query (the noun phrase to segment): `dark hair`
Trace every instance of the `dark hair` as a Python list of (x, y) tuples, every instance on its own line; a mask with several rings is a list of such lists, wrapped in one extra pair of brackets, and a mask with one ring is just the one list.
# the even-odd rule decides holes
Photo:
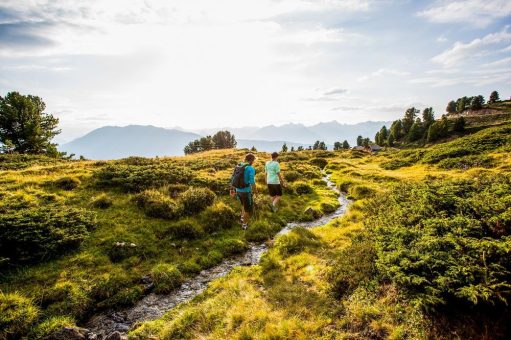
[(272, 159), (276, 159), (279, 155), (277, 152), (273, 152), (271, 155)]
[(256, 157), (255, 156), (254, 154), (250, 153), (248, 153), (245, 157), (245, 161), (250, 163), (254, 161)]

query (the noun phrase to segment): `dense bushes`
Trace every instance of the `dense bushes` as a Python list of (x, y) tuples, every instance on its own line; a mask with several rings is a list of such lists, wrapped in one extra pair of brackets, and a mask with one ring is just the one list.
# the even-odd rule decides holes
[(287, 255), (295, 253), (302, 251), (307, 248), (315, 248), (322, 244), (321, 243), (320, 239), (313, 233), (309, 230), (304, 228), (299, 227), (294, 229), (287, 234), (281, 236), (276, 240), (275, 245), (279, 252), (283, 255)]
[(175, 202), (169, 197), (158, 191), (150, 189), (151, 190), (146, 190), (138, 194), (133, 198), (138, 207), (142, 208), (147, 216), (151, 217), (167, 219), (173, 219), (181, 216), (182, 212), (182, 206), (181, 206)]
[(303, 195), (310, 194), (314, 192), (314, 189), (308, 184), (304, 182), (299, 182), (294, 185), (294, 189), (298, 195)]
[(419, 184), (401, 184), (383, 197), (377, 197), (367, 205), (370, 216), (368, 223), (375, 240), (377, 252), (377, 266), (383, 275), (407, 290), (412, 297), (422, 306), (431, 307), (444, 303), (450, 299), (458, 299), (474, 303), (487, 302), (495, 303), (499, 301), (508, 303), (510, 299), (511, 263), (510, 259), (511, 239), (511, 177), (502, 173), (499, 177), (480, 177), (472, 180), (458, 181), (435, 181)]
[(248, 241), (256, 242), (265, 241), (271, 239), (280, 229), (280, 225), (272, 224), (267, 221), (257, 220), (249, 226), (246, 232), (245, 236)]
[(113, 205), (113, 201), (112, 200), (107, 194), (103, 193), (93, 198), (91, 204), (94, 208), (105, 209), (106, 209), (112, 206)]
[(158, 264), (152, 269), (151, 274), (155, 288), (155, 293), (168, 293), (180, 286), (183, 281), (183, 277), (181, 273), (178, 268), (173, 265), (169, 264), (165, 264), (161, 263), (163, 264)]
[(194, 176), (190, 169), (167, 162), (159, 162), (156, 160), (150, 160), (142, 159), (143, 161), (138, 160), (134, 165), (131, 161), (126, 164), (126, 162), (118, 162), (99, 169), (95, 174), (97, 186), (102, 187), (108, 187), (119, 188), (124, 191), (131, 192), (136, 192), (152, 188), (158, 188), (168, 184), (185, 183), (189, 183)]
[(95, 226), (95, 214), (85, 210), (67, 207), (51, 206), (26, 209), (19, 211), (14, 211), (0, 215), (0, 257), (9, 258), (8, 263), (14, 264), (19, 263), (33, 263), (52, 258), (77, 248)]
[(81, 183), (81, 182), (78, 178), (70, 176), (66, 176), (58, 179), (53, 182), (54, 185), (59, 188), (65, 190), (70, 191), (76, 189)]
[(223, 203), (217, 203), (217, 204), (207, 208), (204, 212), (202, 219), (204, 227), (207, 232), (213, 232), (225, 229), (231, 228), (234, 224), (236, 222), (237, 216), (232, 208)]
[(284, 176), (284, 179), (289, 182), (293, 182), (299, 179), (300, 177), (300, 173), (296, 171), (290, 170), (291, 171), (287, 171), (283, 172)]
[(310, 161), (311, 164), (317, 166), (321, 169), (323, 169), (328, 163), (328, 161), (326, 159), (322, 158), (315, 158)]
[(11, 338), (14, 339), (19, 338), (27, 332), (39, 315), (39, 311), (37, 307), (34, 306), (31, 300), (16, 293), (5, 294), (0, 291), (0, 339), (7, 339)]
[(202, 227), (194, 221), (190, 219), (185, 219), (179, 221), (171, 226), (167, 229), (167, 233), (171, 235), (173, 238), (180, 239), (186, 239), (190, 240), (195, 239), (200, 237), (205, 233)]
[(204, 210), (209, 206), (213, 204), (216, 196), (212, 191), (206, 188), (196, 188), (192, 187), (183, 193), (180, 197), (180, 201), (183, 207), (184, 214), (188, 215), (192, 215), (200, 212)]

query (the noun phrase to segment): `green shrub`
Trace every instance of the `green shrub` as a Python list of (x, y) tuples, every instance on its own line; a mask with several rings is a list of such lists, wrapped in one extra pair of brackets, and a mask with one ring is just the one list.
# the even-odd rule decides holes
[(223, 241), (222, 241), (220, 245), (220, 248), (223, 254), (227, 256), (239, 254), (245, 252), (248, 248), (248, 247), (247, 243), (241, 240), (237, 239), (227, 239)]
[(314, 189), (308, 184), (304, 182), (298, 182), (294, 184), (294, 189), (298, 195), (303, 195), (310, 194), (314, 192)]
[(183, 281), (183, 277), (181, 273), (178, 268), (173, 265), (161, 263), (154, 266), (151, 271), (151, 275), (155, 288), (155, 293), (168, 293), (181, 285)]
[(177, 198), (179, 195), (180, 194), (185, 191), (189, 188), (189, 186), (185, 184), (170, 184), (165, 187), (167, 189), (169, 196), (173, 198)]
[(360, 199), (367, 198), (374, 195), (375, 194), (375, 190), (367, 186), (360, 184), (352, 186), (349, 190), (349, 194), (356, 199)]
[(309, 230), (301, 227), (299, 227), (292, 230), (288, 233), (279, 237), (275, 242), (275, 246), (278, 250), (281, 255), (287, 255), (299, 252), (308, 249), (316, 248), (321, 245), (320, 239), (313, 233)]
[(102, 209), (106, 209), (112, 206), (113, 205), (113, 201), (112, 200), (106, 193), (103, 193), (98, 196), (94, 197), (91, 203), (92, 206), (96, 208)]
[(124, 273), (115, 273), (111, 274), (105, 274), (104, 276), (96, 277), (90, 291), (90, 297), (100, 304), (102, 301), (106, 301), (111, 299), (120, 291), (124, 289), (126, 285), (130, 283), (130, 278)]
[(179, 265), (179, 269), (182, 273), (189, 274), (195, 274), (199, 273), (202, 269), (200, 265), (198, 264), (196, 259), (189, 259)]
[(138, 255), (138, 248), (134, 243), (121, 241), (111, 242), (106, 251), (108, 256), (112, 262), (119, 262), (124, 260), (130, 257)]
[(16, 293), (11, 293), (5, 294), (0, 291), (0, 338), (4, 339), (13, 338), (20, 338), (30, 330), (33, 323), (35, 322), (39, 315), (39, 309), (33, 304), (31, 300)]
[(223, 256), (218, 250), (213, 250), (208, 252), (205, 256), (202, 256), (199, 260), (200, 265), (205, 268), (210, 268), (222, 262)]
[(237, 216), (233, 209), (222, 202), (216, 204), (207, 208), (202, 215), (202, 219), (204, 227), (207, 232), (215, 232), (220, 230), (227, 229), (231, 228), (235, 224), (237, 220)]
[(124, 160), (107, 166), (100, 169), (95, 172), (94, 176), (96, 180), (96, 186), (103, 188), (118, 188), (124, 191), (131, 192), (137, 192), (148, 189), (162, 187), (166, 185), (181, 183), (186, 184), (190, 182), (194, 177), (192, 170), (167, 162), (155, 161), (151, 160), (149, 161), (143, 160), (140, 165), (138, 159), (135, 165), (128, 161)]
[(300, 178), (300, 174), (296, 171), (291, 170), (287, 171), (284, 171), (283, 174), (284, 179), (288, 182), (293, 182), (299, 179)]
[(192, 215), (200, 212), (204, 210), (209, 206), (213, 204), (216, 196), (210, 189), (204, 188), (190, 188), (181, 195), (179, 199), (183, 207), (184, 214), (188, 215)]
[(174, 219), (179, 217), (182, 213), (182, 207), (167, 196), (156, 190), (149, 189), (151, 190), (146, 190), (134, 196), (134, 200), (138, 207), (142, 208), (146, 215), (150, 217), (160, 218), (167, 219)]
[(324, 202), (322, 202), (320, 206), (323, 213), (327, 214), (335, 212), (338, 206), (335, 205), (330, 203)]
[(84, 315), (91, 306), (91, 300), (86, 291), (75, 282), (67, 281), (63, 281), (61, 282), (57, 282), (50, 291), (46, 299), (47, 302), (51, 302), (47, 308), (47, 313), (54, 315), (70, 315), (80, 317)]
[(76, 250), (96, 225), (95, 214), (89, 211), (68, 207), (52, 206), (19, 210), (0, 214), (0, 257), (9, 258), (8, 262), (12, 264), (21, 263), (34, 263), (53, 258), (69, 251)]
[(377, 274), (375, 263), (376, 259), (376, 252), (374, 245), (370, 239), (369, 235), (362, 233), (353, 238), (350, 246), (341, 250), (332, 266), (332, 270), (329, 274), (329, 279), (332, 291), (337, 299), (349, 295), (360, 285), (368, 282), (374, 279)]
[(188, 183), (192, 186), (202, 188), (207, 188), (216, 194), (221, 195), (225, 195), (229, 194), (229, 179), (221, 177), (197, 177), (193, 179)]
[(55, 336), (61, 333), (65, 328), (69, 328), (76, 327), (76, 324), (74, 319), (68, 316), (54, 316), (47, 319), (40, 324), (36, 326), (30, 334), (30, 336), (34, 338), (41, 339), (51, 336)]
[(67, 176), (58, 179), (53, 182), (55, 186), (61, 189), (69, 191), (73, 190), (77, 188), (78, 188), (81, 183), (81, 182), (78, 178), (74, 177)]
[(299, 219), (300, 221), (304, 221), (304, 222), (308, 221), (312, 221), (322, 216), (321, 212), (318, 210), (311, 207), (307, 207), (300, 216)]
[(167, 229), (167, 233), (168, 233), (177, 239), (186, 239), (190, 240), (194, 239), (199, 238), (204, 234), (204, 231), (200, 225), (196, 222), (192, 220), (188, 219), (184, 219), (177, 222), (177, 223), (173, 224)]
[(355, 182), (349, 179), (342, 179), (341, 181), (340, 179), (338, 186), (340, 191), (346, 193), (347, 193), (349, 189)]
[(322, 169), (328, 164), (328, 161), (326, 159), (322, 158), (315, 158), (310, 161), (311, 164), (316, 166)]
[(436, 180), (415, 184), (400, 184), (395, 186), (390, 193), (375, 198), (365, 206), (371, 216), (367, 224), (373, 235), (377, 252), (376, 265), (383, 275), (408, 292), (417, 303), (425, 307), (435, 307), (453, 299), (471, 302), (477, 304), (484, 302), (496, 303), (500, 302), (509, 303), (510, 297), (510, 280), (511, 264), (509, 260), (511, 215), (509, 208), (511, 204), (511, 176), (503, 174), (497, 176), (482, 176), (469, 180), (460, 181), (446, 180)]
[(138, 286), (134, 286), (130, 287), (124, 287), (117, 291), (116, 291), (114, 295), (98, 303), (98, 308), (111, 308), (128, 307), (133, 305), (143, 297), (144, 291), (142, 287)]
[(280, 226), (276, 224), (271, 224), (267, 221), (262, 220), (258, 220), (250, 224), (248, 229), (246, 230), (245, 237), (247, 241), (256, 242), (268, 240), (272, 238), (280, 229)]
[(489, 168), (494, 166), (495, 161), (491, 156), (485, 155), (471, 155), (467, 156), (454, 158), (450, 158), (444, 159), (438, 162), (437, 167), (444, 169), (466, 169), (476, 167)]

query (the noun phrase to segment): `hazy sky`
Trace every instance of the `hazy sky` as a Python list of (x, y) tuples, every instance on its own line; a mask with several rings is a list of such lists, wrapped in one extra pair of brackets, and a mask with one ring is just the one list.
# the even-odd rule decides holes
[(385, 0), (59, 0), (0, 0), (0, 95), (12, 90), (41, 96), (47, 104), (47, 111), (60, 117), (63, 130), (61, 140), (68, 140), (102, 125), (150, 124), (164, 127), (179, 126), (186, 128), (280, 124), (291, 122), (313, 123), (334, 120), (347, 123), (371, 120), (388, 120), (400, 117), (407, 106), (433, 106), (439, 117), (449, 100), (465, 95), (483, 94), (487, 98), (491, 90), (496, 89), (505, 97), (511, 96), (511, 0), (425, 1)]

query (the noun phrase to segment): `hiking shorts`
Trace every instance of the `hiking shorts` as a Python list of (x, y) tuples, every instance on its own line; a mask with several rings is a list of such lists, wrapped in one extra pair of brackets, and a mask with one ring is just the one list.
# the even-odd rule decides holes
[(252, 192), (237, 192), (237, 197), (238, 199), (241, 203), (246, 213), (247, 212), (252, 213), (254, 204), (253, 203), (253, 196)]
[(268, 188), (269, 194), (271, 197), (280, 196), (282, 196), (282, 188), (281, 184), (268, 184)]

